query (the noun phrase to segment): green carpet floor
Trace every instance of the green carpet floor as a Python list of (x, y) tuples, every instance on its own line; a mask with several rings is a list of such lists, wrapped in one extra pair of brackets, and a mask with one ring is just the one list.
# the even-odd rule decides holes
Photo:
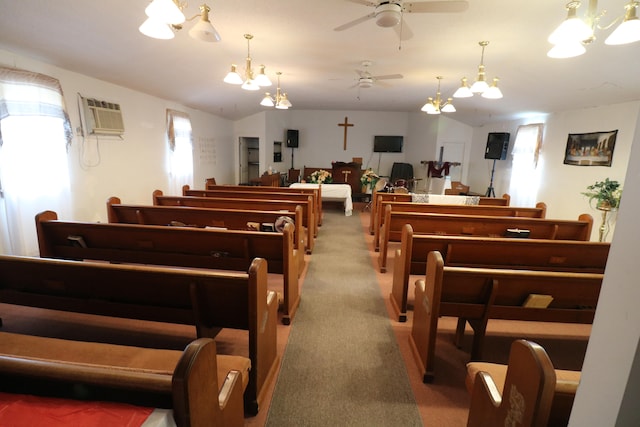
[(409, 382), (408, 376), (394, 336), (377, 281), (358, 215), (347, 217), (339, 211), (325, 211), (324, 219), (303, 285), (301, 303), (294, 320), (267, 418), (266, 426), (423, 426)]

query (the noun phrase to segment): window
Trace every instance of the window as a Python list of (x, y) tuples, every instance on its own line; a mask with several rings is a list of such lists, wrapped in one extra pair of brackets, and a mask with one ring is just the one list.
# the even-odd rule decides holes
[(45, 210), (55, 210), (61, 218), (69, 217), (70, 208), (70, 187), (66, 149), (71, 141), (71, 127), (64, 105), (63, 93), (59, 81), (48, 76), (23, 70), (0, 67), (0, 181), (2, 185), (2, 196), (0, 203), (0, 252), (8, 254), (37, 256), (39, 252), (34, 220), (36, 214)]
[(540, 183), (542, 165), (539, 159), (539, 154), (542, 143), (543, 124), (531, 124), (518, 127), (512, 154), (513, 158), (510, 185), (508, 191), (511, 197), (511, 204), (515, 206), (529, 206), (533, 207), (537, 202), (537, 195)]
[(190, 119), (188, 114), (173, 110), (167, 109), (167, 134), (169, 145), (168, 169), (170, 180), (169, 184), (171, 193), (169, 194), (182, 195), (182, 186), (187, 185), (193, 186), (193, 154), (192, 131)]

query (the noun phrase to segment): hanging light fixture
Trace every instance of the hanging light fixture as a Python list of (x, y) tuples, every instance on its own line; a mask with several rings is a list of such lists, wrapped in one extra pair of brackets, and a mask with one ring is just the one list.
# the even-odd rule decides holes
[(291, 103), (288, 99), (286, 93), (281, 91), (280, 80), (281, 72), (277, 72), (277, 85), (276, 94), (273, 98), (269, 92), (265, 93), (265, 96), (260, 103), (260, 105), (270, 107), (274, 106), (278, 109), (287, 109), (292, 107)]
[(626, 4), (624, 17), (620, 16), (607, 26), (600, 26), (599, 21), (607, 11), (597, 12), (597, 0), (589, 0), (588, 10), (583, 18), (578, 17), (577, 10), (581, 6), (581, 1), (571, 1), (566, 4), (567, 17), (551, 34), (547, 39), (553, 46), (546, 55), (553, 58), (568, 58), (583, 55), (586, 51), (585, 46), (595, 41), (595, 29), (605, 30), (610, 28), (621, 19), (620, 25), (605, 39), (605, 44), (612, 45), (629, 44), (640, 40), (640, 21), (637, 16), (637, 8), (640, 4), (638, 0), (631, 0)]
[(475, 94), (480, 94), (484, 97), (490, 99), (498, 99), (503, 97), (502, 93), (497, 85), (498, 78), (494, 78), (491, 85), (487, 84), (484, 63), (484, 52), (485, 48), (489, 43), (489, 41), (480, 41), (479, 44), (482, 49), (480, 65), (478, 67), (478, 74), (475, 82), (469, 87), (466, 76), (461, 79), (461, 85), (452, 96), (456, 98), (464, 98), (471, 97)]
[(146, 7), (145, 12), (148, 18), (139, 28), (140, 32), (148, 37), (160, 39), (171, 39), (175, 37), (175, 31), (180, 30), (184, 22), (200, 17), (199, 22), (190, 29), (189, 34), (192, 38), (208, 42), (217, 42), (221, 40), (220, 35), (210, 22), (209, 17), (210, 7), (204, 3), (200, 7), (200, 13), (192, 17), (187, 19), (182, 11), (187, 6), (186, 2), (182, 3), (177, 0), (154, 0)]
[(430, 96), (427, 101), (421, 110), (429, 114), (439, 114), (442, 112), (448, 113), (457, 111), (456, 110), (452, 103), (452, 98), (448, 98), (443, 104), (440, 89), (442, 76), (437, 76), (438, 82), (438, 88), (435, 99)]
[(252, 67), (252, 59), (250, 53), (250, 40), (254, 37), (250, 34), (245, 34), (244, 37), (247, 41), (247, 53), (245, 69), (245, 73), (243, 77), (238, 73), (236, 64), (231, 64), (231, 69), (224, 79), (224, 82), (231, 84), (241, 85), (242, 89), (255, 91), (260, 89), (260, 87), (270, 86), (273, 84), (265, 73), (265, 66), (260, 64), (260, 72), (255, 76)]

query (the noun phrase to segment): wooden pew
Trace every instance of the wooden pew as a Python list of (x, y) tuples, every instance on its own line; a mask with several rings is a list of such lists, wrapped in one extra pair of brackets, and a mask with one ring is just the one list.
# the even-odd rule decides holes
[(465, 235), (492, 237), (506, 237), (508, 229), (529, 230), (529, 238), (536, 239), (563, 240), (576, 240), (589, 241), (593, 220), (590, 214), (582, 214), (575, 220), (511, 217), (498, 217), (463, 215), (404, 212), (392, 212), (390, 206), (386, 207), (384, 224), (381, 230), (380, 239), (379, 264), (381, 272), (385, 272), (387, 264), (387, 254), (390, 241), (400, 241), (403, 228), (405, 224), (410, 224), (416, 234)]
[[(441, 253), (434, 251), (428, 254), (426, 279), (416, 281), (414, 314), (410, 337), (410, 344), (424, 382), (433, 381), (435, 348), (438, 320), (440, 316), (458, 317), (458, 325), (456, 333), (456, 343), (460, 346), (467, 321), (473, 329), (471, 360), (477, 360), (481, 358), (486, 328), (489, 319), (574, 323), (592, 324), (604, 274), (482, 268), (454, 267), (445, 266)], [(547, 308), (525, 307), (524, 303), (531, 294), (552, 296), (553, 300)]]
[[(383, 210), (378, 209), (380, 202), (412, 202), (412, 195), (410, 194), (382, 192), (374, 189), (372, 197), (370, 222), (369, 229), (371, 235), (373, 235), (375, 231), (375, 219), (382, 215)], [(510, 196), (507, 194), (503, 194), (502, 198), (497, 198), (478, 196), (479, 198), (478, 204), (485, 206), (487, 205), (492, 206), (510, 206)]]
[(256, 257), (267, 260), (268, 272), (282, 275), (283, 291), (283, 324), (290, 324), (300, 302), (297, 262), (294, 257), (292, 224), (286, 224), (283, 233), (158, 226), (145, 225), (57, 221), (57, 213), (47, 210), (35, 216), (41, 257), (83, 260), (89, 260), (202, 268), (241, 271), (246, 271)]
[(183, 224), (190, 227), (220, 227), (235, 230), (249, 230), (247, 223), (249, 222), (274, 224), (280, 216), (288, 216), (294, 220), (294, 256), (298, 261), (298, 274), (301, 275), (305, 266), (305, 261), (304, 257), (306, 236), (302, 226), (302, 206), (296, 206), (296, 211), (265, 211), (226, 209), (192, 208), (181, 206), (158, 206), (128, 205), (122, 204), (118, 197), (110, 197), (107, 201), (107, 214), (109, 223), (122, 223), (146, 225), (176, 225)]
[[(311, 207), (314, 211), (314, 217), (316, 221), (315, 227), (320, 226), (321, 222), (322, 212), (317, 205), (322, 203), (316, 197), (316, 193), (300, 193), (291, 191), (287, 191), (289, 187), (280, 187), (240, 186), (241, 189), (223, 189), (218, 188), (207, 190), (191, 190), (187, 184), (183, 188), (183, 196), (223, 198), (237, 198), (256, 199), (279, 200), (295, 201), (302, 205), (308, 204), (309, 197), (312, 197)], [(264, 188), (270, 189), (265, 192)], [(318, 231), (316, 227), (315, 235)], [(282, 190), (280, 191), (272, 191), (274, 190)]]
[(153, 206), (181, 206), (205, 208), (217, 208), (226, 209), (284, 211), (295, 211), (296, 206), (301, 206), (303, 210), (303, 227), (307, 228), (306, 237), (307, 235), (306, 250), (307, 254), (311, 254), (315, 241), (314, 229), (317, 231), (314, 212), (312, 206), (313, 200), (310, 196), (306, 204), (301, 204), (293, 201), (281, 200), (256, 199), (236, 198), (229, 197), (221, 198), (205, 197), (183, 196), (165, 196), (160, 189), (153, 192)]
[(91, 314), (153, 321), (194, 325), (198, 336), (212, 339), (221, 328), (248, 330), (250, 369), (244, 399), (245, 411), (255, 415), (265, 396), (267, 384), (274, 378), (279, 360), (276, 341), (277, 295), (267, 290), (267, 261), (256, 258), (246, 272), (231, 272), (139, 265), (118, 265), (101, 262), (76, 261), (34, 257), (0, 256), (0, 302), (4, 303)]
[(423, 203), (379, 201), (378, 206), (379, 217), (375, 217), (374, 236), (374, 247), (377, 252), (379, 248), (380, 229), (383, 225), (384, 215), (387, 206), (390, 206), (392, 212), (406, 212), (429, 213), (483, 216), (512, 217), (545, 218), (546, 214), (546, 204), (542, 202), (537, 203), (535, 208), (527, 207), (497, 206), (491, 205), (446, 205)]
[(243, 392), (247, 384), (251, 362), (247, 357), (239, 356), (216, 355), (216, 342), (209, 338), (200, 338), (188, 344), (184, 351), (144, 348), (103, 343), (87, 342), (0, 332), (0, 375), (7, 375), (12, 379), (23, 379), (80, 384), (112, 389), (164, 395), (171, 397), (173, 417), (178, 427), (244, 426)]
[(515, 340), (511, 347), (506, 375), (503, 386), (499, 388), (490, 375), (486, 372), (478, 372), (471, 394), (471, 400), (468, 418), (467, 427), (506, 426), (533, 427), (547, 427), (553, 400), (556, 377), (552, 362), (542, 347), (534, 343), (523, 340)]
[[(552, 400), (548, 422), (543, 426), (552, 427), (567, 426), (575, 397), (580, 381), (581, 375), (581, 371), (554, 369), (555, 379)], [(475, 384), (479, 380), (488, 385), (492, 384), (496, 391), (504, 395), (503, 390), (509, 390), (505, 386), (507, 376), (514, 370), (527, 378), (532, 370), (514, 366), (510, 359), (507, 366), (499, 363), (477, 362), (471, 362), (467, 363), (467, 374), (465, 380), (465, 384), (469, 393), (472, 394), (472, 400), (479, 398), (473, 396), (477, 387)], [(481, 388), (485, 389), (484, 383)]]
[(400, 322), (406, 321), (408, 305), (408, 292), (410, 284), (410, 275), (423, 275), (430, 274), (427, 270), (427, 257), (430, 251), (440, 251), (446, 266), (500, 268), (595, 273), (604, 273), (611, 243), (601, 242), (534, 239), (492, 238), (469, 236), (415, 235), (410, 224), (404, 224), (400, 248), (395, 251), (392, 291), (390, 295), (390, 301)]
[(207, 181), (205, 189), (208, 190), (231, 191), (229, 192), (238, 191), (257, 191), (270, 193), (271, 192), (275, 192), (279, 193), (284, 192), (289, 193), (306, 194), (314, 197), (316, 208), (316, 212), (319, 212), (319, 218), (317, 218), (318, 223), (321, 227), (323, 218), (322, 201), (322, 196), (321, 185), (317, 188), (302, 188), (280, 187), (276, 188), (272, 187), (254, 186), (230, 185), (228, 184), (220, 185)]

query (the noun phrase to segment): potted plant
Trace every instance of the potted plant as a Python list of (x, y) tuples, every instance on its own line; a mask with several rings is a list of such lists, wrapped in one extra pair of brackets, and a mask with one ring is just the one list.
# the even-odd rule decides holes
[(367, 168), (362, 175), (360, 179), (362, 187), (365, 189), (364, 193), (371, 193), (376, 184), (379, 179), (379, 177), (371, 168)]
[(596, 181), (596, 183), (588, 186), (586, 191), (581, 193), (589, 198), (589, 203), (591, 204), (595, 201), (595, 208), (601, 210), (609, 210), (616, 209), (619, 207), (622, 191), (620, 183), (614, 180), (610, 180), (606, 177), (604, 181)]

